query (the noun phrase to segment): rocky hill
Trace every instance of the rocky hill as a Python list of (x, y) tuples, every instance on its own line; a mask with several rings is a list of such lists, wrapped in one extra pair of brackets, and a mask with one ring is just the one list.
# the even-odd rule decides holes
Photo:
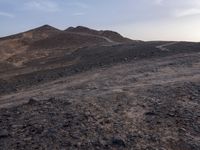
[(19, 67), (31, 60), (36, 60), (42, 58), (48, 57), (53, 57), (56, 55), (62, 56), (66, 53), (70, 53), (80, 48), (86, 47), (90, 47), (98, 45), (110, 45), (128, 42), (134, 42), (131, 40), (129, 40), (114, 32), (110, 31), (105, 31), (105, 32), (93, 30), (85, 27), (77, 27), (72, 30), (68, 29), (69, 30), (62, 31), (48, 25), (44, 25), (35, 29), (14, 35), (8, 36), (9, 37), (0, 38), (0, 63), (5, 65), (12, 65), (16, 67)]

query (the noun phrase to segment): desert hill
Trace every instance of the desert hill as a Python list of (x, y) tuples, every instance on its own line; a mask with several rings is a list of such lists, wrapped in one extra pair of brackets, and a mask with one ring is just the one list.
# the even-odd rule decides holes
[[(0, 38), (0, 57), (1, 63), (13, 65), (16, 67), (22, 66), (27, 61), (39, 59), (45, 57), (49, 57), (57, 55), (63, 55), (63, 53), (69, 53), (80, 48), (85, 47), (91, 47), (97, 45), (110, 45), (129, 42), (134, 42), (131, 40), (129, 40), (116, 33), (111, 31), (107, 31), (103, 32), (90, 29), (85, 27), (81, 27), (81, 32), (76, 32), (77, 29), (80, 29), (80, 27), (72, 28), (75, 30), (69, 30), (62, 31), (48, 25), (46, 25), (21, 33), (2, 38)], [(94, 33), (87, 32), (90, 30), (90, 31)], [(103, 34), (98, 34), (101, 33)]]

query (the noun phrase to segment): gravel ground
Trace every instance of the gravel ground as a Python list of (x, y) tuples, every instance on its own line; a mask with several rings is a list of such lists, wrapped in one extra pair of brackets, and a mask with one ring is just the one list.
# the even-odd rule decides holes
[(106, 94), (95, 97), (83, 97), (82, 99), (68, 98), (58, 99), (53, 97), (43, 101), (31, 98), (28, 103), (7, 109), (8, 108), (0, 109), (0, 149), (48, 149), (46, 150), (56, 149), (113, 149), (162, 150), (200, 150), (200, 107), (199, 103), (200, 95), (200, 83), (196, 83), (188, 82), (189, 83), (178, 84), (172, 88), (170, 85), (153, 87), (139, 90), (134, 96), (126, 92), (119, 92)]
[(0, 96), (0, 149), (4, 150), (15, 149), (23, 150), (32, 149), (60, 150), (77, 149), (100, 149), (155, 150), (200, 150), (200, 144), (200, 61), (200, 53), (182, 53), (174, 55), (137, 60), (124, 63), (115, 64), (101, 68), (97, 68), (71, 76), (61, 78), (58, 80), (39, 85), (37, 85), (12, 93)]

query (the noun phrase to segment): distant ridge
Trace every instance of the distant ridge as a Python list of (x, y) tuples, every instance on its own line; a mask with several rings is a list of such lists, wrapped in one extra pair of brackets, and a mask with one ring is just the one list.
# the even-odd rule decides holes
[(30, 30), (12, 35), (7, 36), (3, 37), (0, 38), (0, 40), (16, 39), (25, 40), (23, 39), (28, 40), (35, 41), (39, 40), (52, 36), (56, 34), (65, 32), (76, 33), (88, 34), (92, 35), (101, 36), (108, 38), (111, 40), (119, 43), (133, 42), (133, 40), (123, 37), (123, 36), (116, 32), (108, 30), (99, 30), (91, 29), (87, 27), (81, 26), (74, 27), (70, 27), (65, 30), (60, 30), (47, 24)]
[(65, 30), (65, 31), (69, 32), (78, 33), (85, 33), (89, 34), (98, 35), (100, 34), (99, 31), (92, 29), (91, 29), (87, 27), (82, 26), (78, 26), (76, 27), (70, 27)]
[(79, 26), (75, 27), (70, 27), (65, 30), (65, 31), (69, 32), (80, 33), (92, 34), (94, 35), (103, 36), (108, 38), (116, 42), (120, 42), (118, 43), (125, 42), (133, 42), (133, 40), (123, 37), (123, 36), (116, 32), (108, 30), (100, 30), (100, 31), (92, 29), (82, 26)]

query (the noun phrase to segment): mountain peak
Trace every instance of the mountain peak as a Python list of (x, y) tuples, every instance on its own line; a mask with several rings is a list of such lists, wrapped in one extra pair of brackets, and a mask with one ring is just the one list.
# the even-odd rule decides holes
[(111, 39), (113, 41), (121, 43), (122, 41), (122, 43), (125, 42), (133, 42), (133, 41), (129, 39), (124, 37), (118, 33), (114, 31), (108, 30), (102, 30), (98, 31), (100, 30), (91, 29), (87, 27), (82, 26), (79, 26), (75, 27), (70, 27), (65, 30), (67, 32), (80, 33), (84, 34), (88, 34), (98, 36), (105, 37)]
[(99, 31), (95, 30), (94, 30), (87, 27), (82, 26), (78, 26), (76, 27), (70, 27), (65, 30), (65, 31), (72, 32), (83, 32), (90, 33), (93, 32), (91, 33), (97, 32)]
[(49, 36), (47, 35), (52, 35), (56, 33), (60, 32), (60, 30), (56, 28), (46, 24), (44, 25), (43, 25), (39, 27), (23, 32), (16, 34), (0, 38), (1, 40), (12, 39), (27, 38), (33, 39), (31, 38), (35, 37), (34, 35), (38, 36), (37, 37), (37, 39), (39, 39), (43, 38), (43, 35), (46, 34), (45, 37)]
[(87, 29), (92, 30), (90, 28), (83, 26), (77, 26), (76, 29), (80, 29), (89, 30)]
[[(44, 25), (43, 25), (34, 29), (30, 30), (31, 31), (51, 31), (56, 30), (54, 31), (58, 31), (60, 30), (56, 28), (46, 24)], [(28, 30), (28, 32), (29, 32), (29, 31)]]

